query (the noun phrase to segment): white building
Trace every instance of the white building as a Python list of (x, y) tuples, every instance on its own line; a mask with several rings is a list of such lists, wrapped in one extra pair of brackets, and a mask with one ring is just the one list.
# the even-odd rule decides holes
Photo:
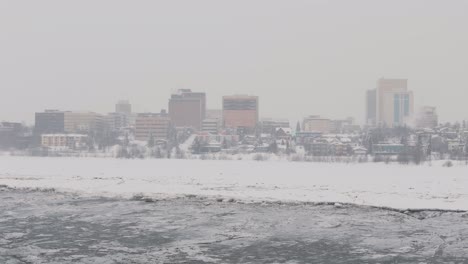
[(330, 133), (333, 128), (333, 124), (332, 120), (326, 118), (322, 118), (319, 116), (310, 116), (305, 118), (304, 118), (303, 122), (302, 131), (307, 132), (309, 132)]
[(436, 109), (436, 107), (427, 106), (423, 106), (419, 111), (417, 116), (416, 119), (416, 127), (421, 128), (434, 128), (438, 126), (438, 117)]
[(42, 134), (41, 137), (41, 146), (50, 148), (59, 149), (78, 149), (86, 147), (88, 136), (80, 134)]
[(208, 119), (204, 119), (202, 123), (202, 130), (203, 132), (207, 132), (213, 134), (218, 134), (220, 130), (221, 126), (221, 119), (215, 118), (212, 118)]

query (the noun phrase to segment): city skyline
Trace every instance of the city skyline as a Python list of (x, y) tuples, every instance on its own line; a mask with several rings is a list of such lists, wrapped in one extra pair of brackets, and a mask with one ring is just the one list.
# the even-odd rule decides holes
[(207, 93), (207, 108), (221, 109), (221, 96), (232, 94), (254, 94), (262, 99), (261, 116), (298, 120), (308, 115), (319, 115), (330, 118), (355, 117), (360, 124), (365, 122), (365, 91), (375, 88), (375, 80), (382, 77), (409, 79), (409, 86), (416, 96), (415, 108), (426, 105), (437, 106), (440, 121), (454, 121), (468, 118), (463, 108), (468, 94), (468, 81), (465, 77), (468, 58), (468, 36), (462, 33), (466, 31), (468, 1), (396, 1), (378, 3), (374, 1), (297, 1), (290, 3), (279, 1), (265, 1), (222, 3), (215, 1), (184, 2), (184, 8), (177, 2), (142, 1), (137, 5), (122, 1), (109, 1), (89, 2), (83, 1), (71, 4), (51, 0), (28, 4), (27, 9), (22, 3), (15, 1), (2, 2), (0, 10), (0, 74), (0, 120), (23, 120), (31, 124), (34, 116), (30, 114), (48, 108), (110, 112), (118, 99), (129, 99), (135, 107), (135, 112), (158, 112), (162, 108), (167, 108), (167, 99), (174, 89), (185, 88)]
[[(205, 98), (209, 98), (209, 95), (204, 92), (197, 90), (187, 89), (183, 89), (171, 90), (170, 96), (165, 100), (170, 102), (165, 105), (165, 106), (153, 108), (150, 110), (146, 107), (140, 107), (127, 98), (121, 98), (115, 101), (110, 110), (101, 112), (94, 109), (78, 109), (47, 107), (38, 110), (32, 113), (30, 113), (32, 116), (31, 120), (22, 120), (4, 119), (0, 121), (9, 122), (7, 121), (23, 122), (27, 125), (34, 125), (35, 113), (46, 111), (73, 112), (80, 113), (95, 113), (104, 115), (113, 114), (118, 114), (123, 113), (117, 108), (122, 107), (122, 104), (129, 104), (123, 108), (129, 107), (129, 111), (134, 114), (143, 113), (152, 113), (157, 114), (163, 111), (169, 112), (171, 103), (174, 95), (183, 91), (198, 94), (202, 94)], [(296, 113), (294, 118), (283, 115), (274, 116), (262, 114), (262, 110), (259, 106), (258, 110), (258, 121), (271, 118), (279, 120), (284, 119), (289, 120), (292, 124), (296, 122), (301, 122), (309, 116), (322, 116), (323, 118), (341, 120), (339, 119), (353, 118), (358, 124), (363, 126), (368, 125), (373, 126), (387, 124), (386, 122), (374, 123), (369, 120), (369, 93), (374, 92), (375, 97), (375, 92), (378, 88), (378, 83), (383, 80), (386, 81), (396, 81), (405, 80), (405, 89), (407, 89), (407, 79), (395, 79), (381, 78), (377, 80), (377, 88), (366, 90), (363, 96), (363, 105), (364, 109), (362, 114), (365, 118), (359, 118), (359, 116), (346, 115), (337, 117), (333, 116), (325, 115), (318, 113)], [(410, 118), (403, 123), (398, 124), (403, 125), (415, 126), (416, 119), (421, 110), (428, 107), (431, 108), (438, 109), (438, 106), (430, 105), (420, 105), (413, 103), (413, 91), (409, 88), (411, 95), (411, 112), (408, 117)], [(204, 112), (213, 111), (223, 111), (222, 103), (225, 97), (234, 96), (242, 96), (261, 98), (253, 94), (231, 94), (229, 95), (224, 95), (220, 97), (221, 105), (219, 108), (215, 107), (209, 107), (208, 101), (205, 99), (206, 107)], [(440, 123), (451, 122), (456, 122), (467, 121), (468, 119), (451, 120), (451, 121), (440, 119), (439, 116)], [(137, 111), (140, 109), (145, 109), (142, 111)], [(378, 110), (374, 109), (374, 113)], [(392, 123), (390, 126), (394, 126)]]

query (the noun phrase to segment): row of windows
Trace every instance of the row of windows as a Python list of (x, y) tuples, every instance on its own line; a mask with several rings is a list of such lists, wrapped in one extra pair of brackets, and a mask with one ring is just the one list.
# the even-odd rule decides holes
[(224, 100), (223, 103), (223, 109), (226, 110), (257, 110), (257, 101), (255, 100)]

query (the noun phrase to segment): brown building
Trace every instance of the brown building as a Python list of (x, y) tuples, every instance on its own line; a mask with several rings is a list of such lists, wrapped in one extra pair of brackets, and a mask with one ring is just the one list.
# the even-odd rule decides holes
[(76, 133), (91, 134), (89, 133), (98, 134), (103, 134), (105, 127), (105, 120), (103, 115), (97, 113), (91, 112), (64, 112), (64, 132), (69, 133)]
[(333, 124), (332, 120), (326, 118), (322, 118), (319, 116), (309, 116), (305, 118), (304, 118), (302, 127), (304, 132), (312, 132), (325, 133), (329, 133), (331, 132), (333, 128)]
[(160, 113), (144, 113), (138, 114), (136, 119), (135, 134), (135, 139), (142, 141), (148, 141), (152, 136), (156, 139), (167, 139), (171, 125), (171, 121), (168, 115), (164, 112)]
[(206, 114), (206, 94), (199, 92), (193, 92), (189, 89), (181, 89), (176, 93), (171, 95), (169, 102), (169, 114), (172, 124), (177, 128), (181, 128), (185, 127), (189, 128), (193, 128), (197, 130), (202, 130), (202, 123), (205, 118)]
[(376, 126), (384, 125), (390, 127), (395, 127), (409, 125), (413, 116), (414, 100), (413, 92), (408, 89), (408, 79), (388, 79), (382, 78), (377, 81), (377, 88), (373, 90), (369, 90), (367, 93), (367, 124), (373, 126), (378, 125)]
[(238, 128), (253, 129), (256, 127), (259, 120), (259, 100), (257, 96), (237, 95), (232, 96), (223, 96), (223, 120), (225, 128)]

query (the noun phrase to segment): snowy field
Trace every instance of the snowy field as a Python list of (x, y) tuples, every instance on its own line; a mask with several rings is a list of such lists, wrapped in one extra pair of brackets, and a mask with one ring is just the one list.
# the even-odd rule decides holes
[(160, 159), (133, 160), (86, 158), (47, 158), (0, 156), (0, 185), (19, 188), (53, 188), (59, 191), (78, 193), (82, 195), (95, 195), (109, 197), (130, 197), (140, 195), (157, 198), (168, 198), (193, 195), (215, 199), (233, 199), (246, 202), (279, 201), (286, 202), (327, 202), (346, 203), (403, 209), (423, 209), (468, 210), (468, 166), (443, 167), (439, 164), (416, 166), (391, 165), (368, 163), (361, 164), (317, 163), (302, 163), (279, 161), (258, 162), (254, 161), (172, 160)]

